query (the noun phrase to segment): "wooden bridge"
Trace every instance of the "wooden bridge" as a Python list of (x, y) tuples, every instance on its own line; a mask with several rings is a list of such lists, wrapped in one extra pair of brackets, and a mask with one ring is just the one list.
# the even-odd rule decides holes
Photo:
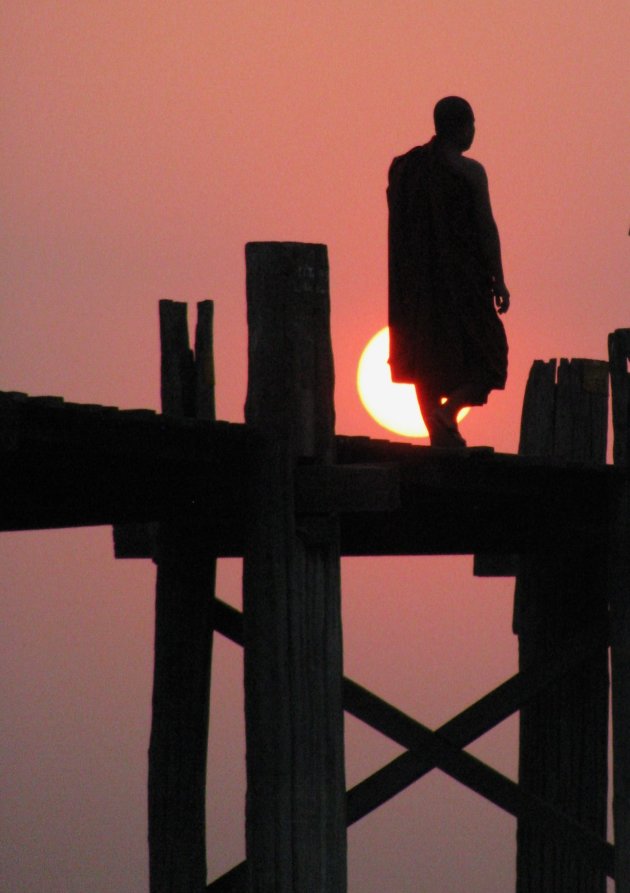
[[(200, 893), (204, 890), (297, 893), (342, 893), (346, 888), (346, 828), (436, 767), (518, 818), (517, 890), (522, 893), (603, 893), (609, 876), (620, 893), (630, 893), (630, 527), (628, 457), (630, 446), (630, 330), (618, 330), (609, 339), (610, 363), (590, 360), (535, 362), (526, 391), (519, 456), (484, 448), (452, 451), (335, 434), (326, 247), (319, 245), (256, 243), (247, 246), (249, 377), (245, 425), (214, 421), (211, 302), (200, 303), (194, 352), (189, 345), (185, 305), (161, 301), (162, 414), (83, 405), (13, 393), (0, 394), (0, 531), (113, 524), (116, 556), (153, 558), (157, 565), (155, 669), (149, 771), (149, 832), (151, 893)], [(342, 676), (339, 563), (343, 555), (464, 554), (476, 554), (476, 573), (516, 575), (515, 624), (520, 646), (520, 672), (435, 731)], [(205, 789), (211, 654), (213, 629), (244, 645), (247, 753), (246, 862), (206, 886)], [(345, 709), (405, 748), (403, 754), (346, 793), (344, 779), (343, 716)], [(464, 751), (470, 743), (519, 709), (521, 713), (519, 784), (513, 782)], [(215, 564), (221, 556), (244, 556), (244, 615), (214, 597)], [(607, 839), (608, 648), (612, 663), (615, 845)], [(613, 394), (614, 465), (605, 465), (609, 371)]]

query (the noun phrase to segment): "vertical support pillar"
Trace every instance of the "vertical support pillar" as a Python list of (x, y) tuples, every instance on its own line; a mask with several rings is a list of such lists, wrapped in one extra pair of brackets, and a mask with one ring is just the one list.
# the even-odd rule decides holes
[(609, 351), (614, 439), (613, 452), (615, 465), (624, 471), (624, 477), (614, 499), (610, 538), (609, 592), (611, 615), (612, 722), (613, 734), (613, 801), (616, 887), (617, 893), (630, 893), (630, 487), (628, 476), (630, 469), (630, 375), (627, 368), (630, 358), (630, 329), (615, 330), (609, 337)]
[(258, 513), (244, 563), (245, 700), (247, 745), (246, 841), (251, 893), (342, 893), (346, 888), (346, 842), (342, 688), (342, 652), (338, 526), (333, 516), (295, 517), (293, 479), (296, 462), (327, 463), (333, 460), (334, 441), (333, 364), (329, 325), (328, 264), (326, 246), (294, 243), (251, 243), (246, 246), (249, 343), (249, 377), (245, 420), (262, 434), (267, 448), (259, 476)]
[[(555, 683), (521, 710), (519, 768), (519, 782), (525, 791), (541, 797), (602, 838), (606, 838), (607, 780), (608, 672), (606, 637), (607, 611), (605, 576), (606, 558), (602, 545), (579, 541), (562, 551), (551, 541), (544, 553), (519, 556), (515, 603), (515, 631), (519, 637), (519, 660), (521, 670), (551, 658), (576, 636), (598, 636), (602, 643), (600, 651), (575, 671)], [(525, 396), (519, 453), (526, 455), (553, 456), (576, 461), (605, 463), (607, 416), (607, 363), (587, 360), (561, 361), (555, 382), (556, 363), (534, 362)], [(606, 873), (581, 860), (570, 845), (549, 838), (528, 820), (520, 820), (517, 831), (517, 893), (605, 893)]]
[[(155, 654), (151, 736), (149, 752), (149, 844), (151, 893), (202, 893), (206, 887), (205, 804), (214, 593), (216, 561), (204, 535), (203, 526), (193, 517), (173, 517), (160, 522), (157, 538), (157, 565)], [(214, 395), (207, 393), (214, 378), (207, 368), (212, 361), (211, 302), (200, 303), (197, 328), (197, 364), (189, 346), (185, 304), (168, 301), (160, 301), (160, 325), (162, 352), (161, 377), (162, 408), (165, 414), (194, 417), (202, 405), (205, 419), (213, 415)]]

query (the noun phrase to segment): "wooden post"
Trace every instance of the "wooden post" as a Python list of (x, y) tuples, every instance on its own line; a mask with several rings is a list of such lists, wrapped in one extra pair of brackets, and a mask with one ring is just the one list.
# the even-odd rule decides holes
[(613, 448), (614, 465), (625, 468), (630, 467), (630, 373), (629, 369), (630, 357), (630, 329), (619, 329), (609, 335), (608, 343), (612, 398), (612, 415), (614, 435)]
[[(554, 684), (521, 710), (519, 781), (525, 792), (537, 795), (605, 840), (606, 830), (608, 690), (607, 648), (604, 643), (594, 657)], [(516, 587), (515, 631), (519, 636), (520, 670), (525, 670), (560, 653), (573, 636), (605, 631), (607, 620), (605, 589), (605, 556), (602, 544), (578, 541), (565, 551), (550, 542), (544, 554), (520, 555)], [(605, 463), (607, 418), (607, 363), (587, 360), (561, 361), (555, 383), (556, 363), (534, 363), (524, 401), (520, 453), (594, 463)], [(570, 845), (550, 839), (529, 821), (519, 821), (517, 833), (517, 893), (604, 893), (606, 885), (605, 871), (592, 868)]]
[[(149, 840), (151, 893), (200, 893), (206, 888), (205, 803), (214, 592), (216, 562), (200, 524), (193, 518), (172, 517), (159, 525), (157, 553), (155, 660), (151, 735), (149, 753)], [(194, 416), (200, 404), (206, 417), (213, 412), (214, 397), (206, 393), (210, 385), (212, 303), (199, 304), (196, 345), (202, 345), (197, 369), (189, 346), (185, 304), (162, 300), (159, 307), (162, 351), (161, 386), (163, 412), (174, 416)]]
[(245, 421), (260, 432), (265, 442), (265, 459), (260, 469), (258, 514), (244, 563), (245, 699), (247, 742), (247, 853), (251, 893), (342, 893), (346, 887), (346, 848), (343, 740), (342, 672), (338, 529), (334, 516), (296, 516), (293, 487), (295, 463), (330, 463), (334, 455), (333, 363), (329, 327), (328, 264), (326, 246), (291, 243), (251, 243), (246, 247), (249, 342), (249, 378)]
[(628, 480), (630, 465), (630, 375), (628, 371), (630, 356), (630, 329), (616, 331), (609, 336), (609, 351), (614, 439), (613, 452), (615, 465), (627, 473), (616, 495), (610, 537), (609, 591), (611, 615), (611, 644), (613, 747), (613, 801), (616, 887), (617, 893), (630, 893), (630, 486)]
[(213, 328), (214, 306), (213, 301), (208, 300), (197, 303), (197, 323), (196, 327), (194, 361), (195, 369), (195, 418), (214, 421), (216, 417), (215, 400), (215, 384), (213, 338)]

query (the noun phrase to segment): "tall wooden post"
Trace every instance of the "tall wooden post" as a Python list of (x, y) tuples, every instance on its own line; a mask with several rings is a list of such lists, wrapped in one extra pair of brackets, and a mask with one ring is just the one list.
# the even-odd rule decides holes
[(611, 650), (613, 729), (613, 799), (616, 889), (618, 893), (630, 893), (630, 488), (628, 477), (630, 470), (630, 375), (627, 368), (630, 358), (630, 329), (615, 330), (609, 337), (609, 351), (614, 439), (613, 453), (615, 465), (627, 473), (616, 495), (610, 537), (609, 591), (611, 614)]
[(333, 516), (295, 516), (293, 477), (296, 463), (324, 464), (332, 462), (334, 442), (333, 365), (329, 326), (328, 260), (325, 246), (294, 243), (251, 243), (246, 246), (249, 343), (249, 379), (245, 420), (263, 436), (266, 451), (258, 482), (258, 513), (244, 563), (245, 697), (247, 748), (247, 852), (251, 893), (342, 893), (346, 886), (346, 847), (343, 742), (342, 675), (338, 526)]
[[(206, 886), (205, 805), (213, 610), (216, 561), (199, 522), (192, 517), (173, 517), (158, 525), (155, 657), (151, 736), (149, 754), (149, 840), (151, 893), (202, 893)], [(160, 325), (162, 350), (161, 387), (163, 412), (170, 415), (212, 417), (214, 412), (212, 361), (212, 303), (203, 301), (199, 306), (195, 358), (189, 347), (185, 304), (162, 300), (160, 304)]]
[[(576, 637), (598, 637), (602, 643), (597, 655), (557, 682), (521, 710), (519, 781), (524, 790), (541, 797), (602, 838), (606, 837), (607, 769), (608, 670), (606, 637), (607, 611), (605, 579), (606, 557), (601, 543), (577, 541), (564, 551), (551, 541), (544, 553), (520, 556), (516, 587), (515, 630), (519, 636), (520, 669), (525, 670), (558, 654)], [(592, 463), (605, 463), (607, 419), (607, 363), (587, 360), (561, 361), (556, 384), (556, 363), (534, 362), (525, 397), (520, 448), (521, 454), (547, 456)], [(524, 819), (517, 824), (517, 893), (605, 893), (605, 870), (592, 867), (564, 842), (550, 839), (533, 824)]]

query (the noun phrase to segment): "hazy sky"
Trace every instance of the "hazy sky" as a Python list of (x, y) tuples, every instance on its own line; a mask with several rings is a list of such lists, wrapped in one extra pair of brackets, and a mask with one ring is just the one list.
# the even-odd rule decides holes
[[(330, 252), (338, 433), (388, 436), (364, 413), (355, 390), (355, 368), (364, 344), (386, 322), (386, 174), (391, 158), (432, 136), (431, 107), (443, 94), (463, 94), (475, 109), (478, 135), (470, 154), (486, 165), (513, 306), (505, 320), (510, 346), (508, 388), (462, 423), (468, 442), (515, 451), (524, 383), (532, 359), (559, 356), (605, 358), (607, 332), (628, 325), (628, 47), (630, 14), (625, 0), (526, 3), (509, 0), (349, 0), (281, 3), (274, 0), (123, 0), (5, 0), (0, 11), (2, 98), (2, 324), (0, 328), (0, 388), (123, 407), (159, 407), (158, 299), (215, 300), (219, 418), (241, 420), (247, 379), (243, 245), (248, 240), (324, 241)], [(140, 893), (147, 888), (145, 789), (151, 682), (154, 569), (148, 562), (114, 562), (109, 529), (2, 535), (1, 686), (3, 703), (0, 888), (43, 893)], [(472, 579), (470, 558), (346, 560), (343, 564), (346, 673), (431, 725), (440, 723), (516, 670), (516, 646), (510, 631), (512, 583)], [(363, 893), (422, 891), (485, 893), (512, 887), (515, 822), (435, 772), (350, 832), (350, 890)], [(208, 798), (210, 879), (242, 858), (243, 751), (240, 652), (217, 638)], [(353, 721), (348, 723), (348, 778), (354, 783), (397, 751)], [(514, 720), (472, 748), (504, 772), (516, 772)], [(219, 568), (219, 595), (238, 605), (241, 565), (227, 560)]]

